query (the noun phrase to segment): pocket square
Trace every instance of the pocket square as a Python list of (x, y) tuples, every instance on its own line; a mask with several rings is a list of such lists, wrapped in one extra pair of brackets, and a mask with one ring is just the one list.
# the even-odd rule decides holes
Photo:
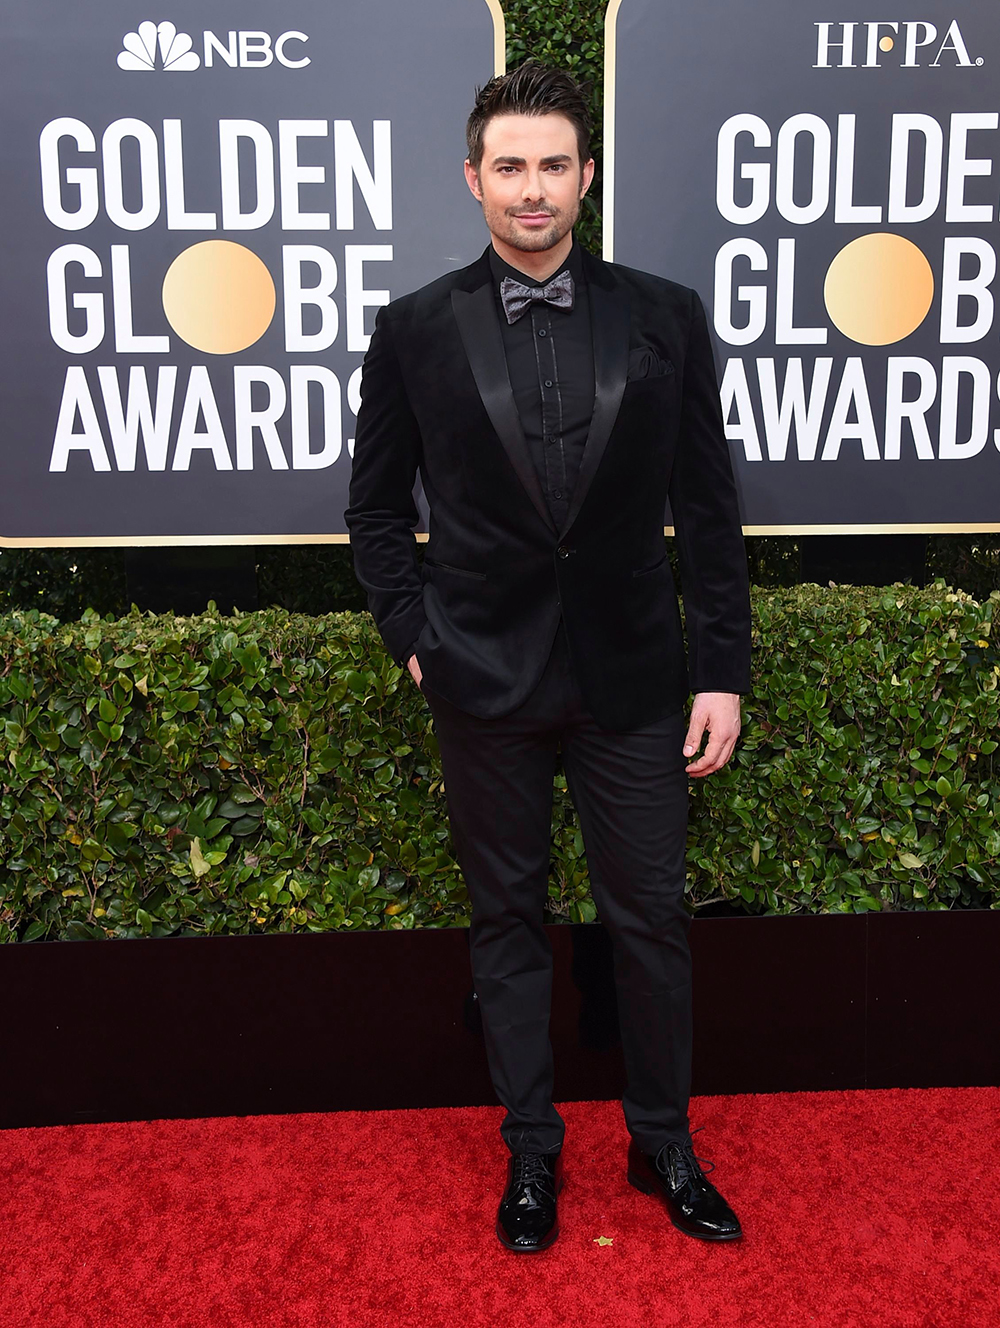
[(650, 377), (663, 376), (674, 372), (674, 367), (671, 361), (662, 359), (652, 347), (646, 346), (641, 346), (631, 350), (629, 354), (627, 373), (627, 381), (633, 381)]

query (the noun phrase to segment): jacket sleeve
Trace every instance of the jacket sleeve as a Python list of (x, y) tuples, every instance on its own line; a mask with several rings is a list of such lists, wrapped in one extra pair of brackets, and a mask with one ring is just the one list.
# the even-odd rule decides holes
[(689, 677), (692, 691), (749, 692), (751, 623), (747, 561), (728, 442), (725, 433), (711, 341), (704, 307), (693, 290), (688, 344), (684, 364), (679, 434), (669, 493), (679, 558), (688, 645)]
[(413, 489), (422, 453), (419, 427), (407, 397), (393, 341), (390, 320), (384, 308), (379, 311), (364, 363), (348, 507), (344, 515), (350, 534), (356, 575), (367, 593), (369, 607), (391, 657), (400, 665), (411, 651), (426, 621), (422, 602), (422, 580), (417, 560), (414, 529), (419, 519)]

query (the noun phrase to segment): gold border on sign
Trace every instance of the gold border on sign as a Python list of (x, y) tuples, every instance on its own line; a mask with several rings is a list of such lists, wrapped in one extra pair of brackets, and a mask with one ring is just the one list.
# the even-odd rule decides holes
[(615, 172), (615, 123), (617, 19), (622, 0), (611, 0), (606, 11), (604, 27), (605, 47), (604, 75), (603, 182), (602, 217), (602, 253), (605, 261), (614, 261), (614, 194)]
[[(297, 534), (277, 535), (245, 534), (228, 536), (212, 535), (159, 535), (131, 536), (13, 538), (0, 535), (0, 549), (35, 548), (144, 547), (218, 546), (225, 545), (293, 545), (323, 543), (349, 543), (350, 537), (345, 533), (328, 533), (324, 534)], [(485, 0), (493, 23), (493, 63), (494, 75), (502, 75), (506, 69), (506, 38), (505, 19), (501, 0)], [(418, 533), (416, 537), (419, 541), (427, 541), (427, 533)]]
[[(0, 548), (176, 547), (193, 546), (288, 545), (350, 543), (350, 536), (345, 533), (290, 535), (259, 535), (253, 534), (226, 536), (198, 535), (161, 535), (92, 537), (0, 538)], [(1000, 523), (901, 523), (892, 525), (875, 524), (815, 525), (747, 525), (742, 527), (743, 536), (854, 534), (893, 534), (1000, 533)], [(415, 532), (415, 539), (421, 543), (428, 541), (428, 532)], [(664, 534), (672, 538), (675, 533), (673, 526), (664, 526)]]
[(1000, 533), (1000, 524), (968, 522), (961, 523), (928, 523), (865, 524), (767, 525), (743, 526), (743, 535), (813, 535), (836, 534), (859, 535), (872, 534)]
[(505, 15), (502, 7), (501, 0), (485, 0), (494, 22), (494, 75), (498, 76), (506, 73), (506, 46)]
[[(615, 111), (617, 60), (617, 22), (622, 0), (610, 0), (606, 11), (604, 28), (605, 36), (604, 167), (604, 194), (602, 212), (603, 238), (602, 252), (605, 261), (614, 262)], [(1000, 533), (1000, 524), (971, 522), (947, 523), (926, 523), (832, 524), (748, 525), (743, 527), (744, 535), (900, 534), (972, 533)], [(673, 527), (665, 527), (666, 534), (673, 534)]]

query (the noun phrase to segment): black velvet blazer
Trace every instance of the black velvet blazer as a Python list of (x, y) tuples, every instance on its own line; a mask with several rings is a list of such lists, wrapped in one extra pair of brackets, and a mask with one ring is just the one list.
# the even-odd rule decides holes
[[(483, 718), (503, 716), (520, 705), (541, 677), (561, 612), (583, 698), (600, 725), (622, 732), (679, 710), (689, 691), (749, 691), (750, 615), (746, 556), (706, 317), (697, 294), (687, 287), (583, 254), (590, 291), (596, 386), (593, 418), (566, 524), (555, 529), (526, 445), (509, 383), (486, 250), (477, 261), (381, 308), (364, 365), (347, 520), (357, 572), (388, 650), (398, 662), (413, 644), (427, 686), (460, 708)], [(686, 656), (678, 606), (662, 534), (668, 496), (678, 543), (688, 640)], [(414, 484), (419, 471), (430, 510), (429, 538), (422, 569), (416, 557)]]

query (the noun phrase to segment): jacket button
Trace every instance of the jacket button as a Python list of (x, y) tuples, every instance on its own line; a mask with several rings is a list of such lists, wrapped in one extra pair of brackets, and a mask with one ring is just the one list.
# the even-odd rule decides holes
[(560, 558), (566, 558), (570, 556), (571, 551), (566, 545), (560, 545), (557, 550), (557, 553)]

